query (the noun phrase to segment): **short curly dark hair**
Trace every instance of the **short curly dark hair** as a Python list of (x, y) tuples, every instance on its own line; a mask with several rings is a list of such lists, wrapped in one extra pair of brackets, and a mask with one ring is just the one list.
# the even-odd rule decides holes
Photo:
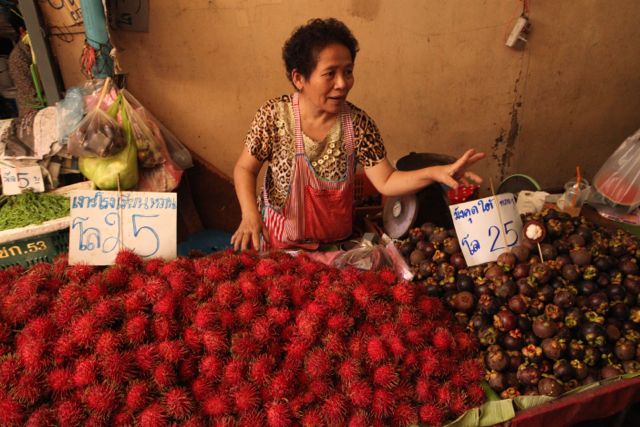
[(320, 51), (330, 44), (336, 43), (343, 45), (350, 51), (352, 59), (355, 62), (356, 55), (359, 49), (357, 40), (347, 26), (342, 22), (334, 18), (330, 18), (324, 19), (316, 18), (309, 20), (306, 24), (296, 28), (288, 40), (284, 44), (282, 52), (287, 74), (287, 78), (292, 81), (291, 73), (295, 69), (307, 79), (308, 79), (315, 68), (317, 64), (317, 57)]

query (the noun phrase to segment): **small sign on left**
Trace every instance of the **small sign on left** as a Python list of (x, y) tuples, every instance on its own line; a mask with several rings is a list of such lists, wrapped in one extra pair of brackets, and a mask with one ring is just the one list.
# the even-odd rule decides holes
[(24, 167), (0, 167), (0, 175), (2, 183), (2, 193), (5, 195), (13, 195), (20, 194), (26, 190), (30, 190), (36, 192), (44, 192), (45, 190), (44, 183), (40, 166), (26, 166)]

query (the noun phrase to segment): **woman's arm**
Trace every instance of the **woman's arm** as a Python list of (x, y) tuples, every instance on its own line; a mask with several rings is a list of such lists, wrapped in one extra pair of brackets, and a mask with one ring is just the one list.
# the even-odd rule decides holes
[(478, 153), (473, 149), (469, 149), (458, 159), (453, 163), (446, 165), (428, 167), (411, 171), (399, 171), (394, 169), (386, 158), (374, 166), (365, 169), (365, 173), (373, 185), (384, 196), (397, 196), (414, 193), (423, 188), (435, 182), (444, 184), (452, 188), (456, 188), (460, 182), (466, 183), (470, 181), (481, 183), (482, 179), (474, 173), (466, 170), (470, 166), (485, 157), (485, 153)]
[(268, 239), (268, 233), (264, 224), (256, 202), (256, 190), (257, 178), (263, 163), (254, 156), (245, 148), (236, 163), (233, 174), (236, 193), (242, 213), (242, 217), (240, 225), (231, 238), (231, 243), (235, 250), (244, 250), (252, 248), (259, 249), (260, 236), (263, 235), (265, 239)]

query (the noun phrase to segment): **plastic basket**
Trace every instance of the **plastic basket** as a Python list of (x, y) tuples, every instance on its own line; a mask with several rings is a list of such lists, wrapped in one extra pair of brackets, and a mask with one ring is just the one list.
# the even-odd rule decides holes
[(55, 257), (60, 253), (67, 252), (69, 243), (69, 234), (68, 229), (64, 229), (3, 243), (0, 243), (0, 268), (4, 268), (15, 265), (21, 265), (25, 267), (29, 267), (40, 262), (52, 262)]

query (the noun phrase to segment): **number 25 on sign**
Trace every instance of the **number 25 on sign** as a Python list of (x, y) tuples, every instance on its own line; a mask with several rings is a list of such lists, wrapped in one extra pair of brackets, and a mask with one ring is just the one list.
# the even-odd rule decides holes
[(453, 222), (463, 255), (468, 266), (476, 265), (496, 260), (501, 253), (518, 244), (522, 234), (522, 221), (517, 211), (514, 195), (508, 193), (450, 206)]
[(133, 251), (144, 258), (159, 257), (169, 259), (176, 258), (176, 237), (177, 201), (175, 193), (87, 191), (83, 190), (71, 193), (71, 216), (69, 246), (69, 264), (85, 263), (95, 265), (106, 265), (113, 264), (118, 251), (125, 248)]

